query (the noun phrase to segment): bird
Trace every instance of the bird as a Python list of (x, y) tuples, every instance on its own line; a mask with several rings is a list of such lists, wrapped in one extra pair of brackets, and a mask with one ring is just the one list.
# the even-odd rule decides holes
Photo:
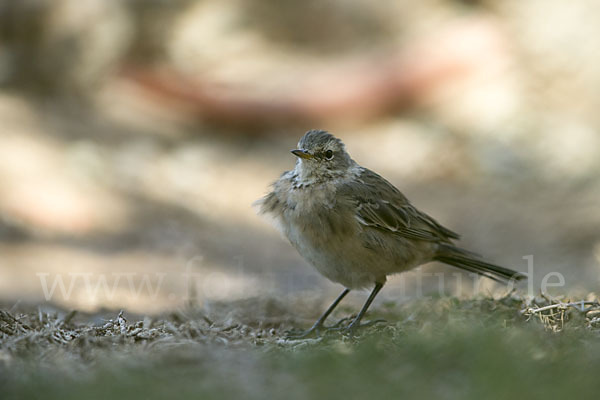
[(341, 140), (325, 130), (313, 129), (306, 132), (291, 153), (297, 157), (294, 169), (285, 172), (272, 185), (272, 190), (257, 202), (260, 214), (268, 215), (301, 256), (326, 278), (344, 286), (344, 290), (310, 328), (297, 336), (302, 337), (326, 331), (325, 320), (351, 290), (373, 287), (366, 302), (344, 331), (351, 332), (362, 326), (361, 321), (371, 304), (386, 282), (388, 276), (410, 270), (428, 262), (437, 261), (501, 282), (517, 281), (525, 278), (525, 274), (484, 261), (478, 255), (455, 245), (460, 236), (417, 208), (393, 185), (378, 174), (360, 165), (350, 157)]

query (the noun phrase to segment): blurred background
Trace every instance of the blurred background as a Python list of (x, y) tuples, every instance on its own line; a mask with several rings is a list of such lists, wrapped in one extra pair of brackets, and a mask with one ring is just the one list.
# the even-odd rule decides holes
[[(556, 293), (596, 290), (600, 281), (600, 45), (600, 8), (594, 0), (502, 0), (439, 0), (376, 2), (353, 0), (81, 0), (5, 0), (0, 3), (0, 303), (50, 303), (61, 307), (92, 311), (104, 308), (124, 308), (139, 312), (160, 312), (185, 305), (262, 296), (287, 300), (312, 299), (320, 306), (342, 289), (318, 275), (272, 227), (256, 214), (251, 204), (267, 192), (269, 184), (296, 162), (289, 153), (306, 129), (325, 128), (343, 139), (355, 161), (376, 171), (398, 186), (418, 207), (463, 236), (462, 244), (495, 262), (527, 272), (526, 256), (534, 256), (533, 288), (537, 289), (547, 273), (559, 272), (566, 282)], [(393, 279), (377, 301), (405, 301), (420, 295), (490, 293), (496, 288), (489, 282), (461, 286), (455, 269), (433, 264)], [(355, 293), (350, 301), (361, 304), (365, 294)]]

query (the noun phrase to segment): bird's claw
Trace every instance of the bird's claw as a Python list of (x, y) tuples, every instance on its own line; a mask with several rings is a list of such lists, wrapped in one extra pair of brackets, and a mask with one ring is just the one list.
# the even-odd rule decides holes
[(355, 324), (354, 322), (347, 326), (343, 331), (345, 333), (352, 335), (359, 329), (374, 326), (379, 323), (386, 323), (388, 322), (384, 319), (377, 319), (375, 320), (366, 322), (361, 324), (360, 322)]
[[(384, 319), (379, 319), (363, 323), (357, 322), (351, 317), (346, 317), (337, 322), (336, 324), (326, 329), (329, 331), (335, 331), (340, 332), (344, 334), (348, 334), (352, 335), (358, 331), (359, 329), (368, 327), (373, 326), (379, 323), (384, 323), (388, 322)], [(343, 324), (350, 320), (352, 320), (351, 324), (345, 325)]]
[(320, 325), (314, 325), (309, 329), (304, 331), (298, 330), (293, 329), (285, 332), (286, 336), (285, 337), (286, 340), (295, 340), (306, 339), (312, 337), (319, 337), (324, 326)]
[[(379, 323), (386, 323), (386, 319), (378, 319), (362, 323), (355, 323), (354, 317), (346, 317), (341, 319), (333, 325), (328, 327), (323, 325), (316, 325), (305, 331), (290, 330), (286, 332), (285, 340), (296, 340), (305, 339), (313, 337), (321, 337), (323, 333), (338, 332), (345, 334), (354, 335), (359, 329), (373, 326)], [(353, 321), (348, 324), (346, 323), (349, 321)]]

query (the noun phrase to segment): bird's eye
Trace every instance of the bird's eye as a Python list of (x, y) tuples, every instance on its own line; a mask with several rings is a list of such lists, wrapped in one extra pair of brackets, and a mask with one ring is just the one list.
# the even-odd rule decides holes
[(327, 160), (331, 160), (333, 157), (333, 152), (332, 150), (328, 150), (325, 152), (325, 156)]

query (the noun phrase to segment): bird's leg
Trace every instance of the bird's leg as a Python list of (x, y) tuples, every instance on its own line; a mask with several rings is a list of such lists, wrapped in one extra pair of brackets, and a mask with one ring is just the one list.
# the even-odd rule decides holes
[(324, 323), (327, 318), (333, 311), (341, 301), (350, 291), (347, 287), (335, 300), (328, 308), (319, 318), (312, 327), (308, 330), (304, 332), (299, 335), (288, 335), (288, 338), (301, 338), (309, 336), (313, 333), (317, 333), (324, 327)]
[[(382, 288), (384, 284), (382, 283), (376, 282), (374, 288), (360, 311), (356, 317), (345, 330), (351, 332), (360, 327), (360, 322), (374, 299)], [(367, 325), (375, 324), (373, 323), (381, 322), (381, 320), (378, 320), (368, 324)]]

